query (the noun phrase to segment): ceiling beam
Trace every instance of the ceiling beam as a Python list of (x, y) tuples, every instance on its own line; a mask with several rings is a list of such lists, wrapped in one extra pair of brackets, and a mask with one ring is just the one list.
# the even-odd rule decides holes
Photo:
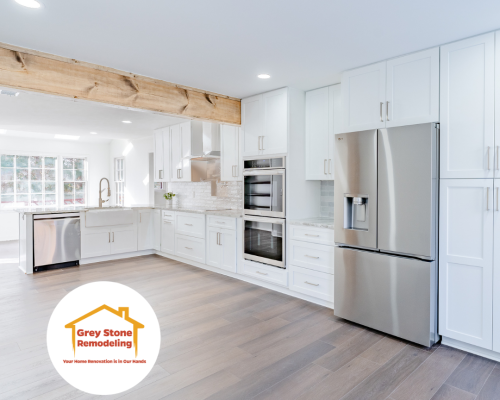
[(17, 47), (11, 45), (0, 43), (0, 86), (104, 103), (165, 113), (176, 116), (241, 125), (241, 107), (240, 100), (235, 98), (150, 78), (97, 65)]

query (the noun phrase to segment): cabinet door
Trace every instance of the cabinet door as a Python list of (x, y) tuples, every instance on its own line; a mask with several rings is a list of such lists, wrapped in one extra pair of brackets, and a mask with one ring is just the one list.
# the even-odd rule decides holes
[(111, 254), (117, 254), (137, 251), (138, 247), (137, 240), (137, 226), (135, 225), (118, 228), (111, 228)]
[(263, 94), (264, 118), (264, 129), (263, 136), (261, 139), (261, 149), (263, 154), (272, 154), (287, 153), (288, 123), (288, 88), (284, 88)]
[(221, 181), (237, 181), (242, 180), (242, 175), (240, 169), (240, 165), (239, 158), (240, 160), (239, 143), (239, 128), (237, 127), (226, 125), (221, 125), (221, 158), (220, 162), (221, 168)]
[(329, 138), (330, 134), (329, 119), (330, 115), (329, 100), (329, 88), (327, 87), (306, 92), (306, 180), (329, 180), (328, 168), (328, 164), (330, 156), (329, 149)]
[(183, 168), (182, 145), (181, 129), (179, 124), (174, 126), (170, 127), (170, 142), (171, 152), (170, 150), (171, 158), (171, 181), (182, 181), (181, 172)]
[(494, 115), (494, 32), (446, 45), (441, 47), (440, 107), (441, 111), (440, 145), (441, 151), (441, 178), (480, 178), (493, 177)]
[(138, 239), (138, 250), (148, 250), (154, 248), (154, 237), (153, 210), (145, 210), (143, 211), (139, 211)]
[(493, 179), (442, 179), (440, 194), (439, 281), (440, 334), (447, 337), (492, 350), (493, 254)]
[(175, 254), (175, 225), (174, 221), (162, 220), (161, 237), (161, 251), (165, 253)]
[(433, 122), (439, 122), (439, 47), (434, 48), (387, 61), (386, 112), (386, 127), (400, 126)]
[(170, 128), (166, 128), (163, 132), (163, 166), (164, 170), (162, 176), (162, 182), (171, 182), (171, 169), (170, 136)]
[(500, 193), (500, 180), (496, 179), (494, 181), (494, 206), (493, 204), (494, 212), (494, 255), (493, 278), (493, 350), (500, 353), (500, 201), (499, 197)]
[(495, 118), (496, 122), (495, 129), (495, 151), (494, 162), (495, 178), (500, 178), (500, 115), (500, 31), (497, 31), (495, 41), (496, 46), (495, 53)]
[(111, 250), (111, 235), (109, 230), (95, 229), (98, 231), (94, 232), (93, 230), (86, 230), (81, 236), (81, 257), (85, 258), (109, 255)]
[(236, 252), (237, 246), (236, 237), (236, 233), (234, 230), (222, 229), (220, 232), (219, 240), (220, 246), (219, 246), (222, 250), (221, 257), (220, 268), (232, 272), (236, 272)]
[(153, 249), (159, 251), (161, 250), (161, 226), (162, 221), (161, 216), (161, 210), (154, 210), (153, 222), (154, 230), (154, 242)]
[(252, 156), (262, 154), (261, 149), (260, 140), (263, 133), (263, 104), (262, 95), (257, 95), (241, 100), (241, 116), (243, 132), (243, 156)]
[(206, 255), (206, 264), (215, 267), (221, 267), (222, 255), (222, 247), (219, 243), (220, 231), (218, 228), (209, 227), (207, 230)]
[(165, 175), (164, 166), (164, 157), (163, 140), (164, 130), (159, 130), (154, 132), (154, 165), (155, 163), (154, 180), (156, 182), (162, 182)]
[(341, 81), (342, 101), (343, 117), (342, 115), (343, 132), (361, 131), (371, 129), (376, 129), (385, 127), (385, 105), (386, 75), (386, 61), (350, 71), (343, 72)]
[(334, 180), (334, 164), (335, 142), (335, 134), (340, 133), (341, 129), (342, 114), (341, 103), (341, 85), (337, 84), (329, 87), (329, 146), (328, 173), (328, 180)]

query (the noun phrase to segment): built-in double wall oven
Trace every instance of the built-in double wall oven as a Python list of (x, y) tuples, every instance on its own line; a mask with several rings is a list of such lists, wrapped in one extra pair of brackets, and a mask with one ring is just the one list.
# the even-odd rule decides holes
[(244, 169), (243, 173), (244, 183), (244, 200), (243, 237), (244, 259), (264, 263), (278, 267), (285, 268), (285, 206), (286, 202), (285, 193), (286, 178), (285, 163), (285, 157), (277, 157), (275, 158), (256, 158), (244, 160)]

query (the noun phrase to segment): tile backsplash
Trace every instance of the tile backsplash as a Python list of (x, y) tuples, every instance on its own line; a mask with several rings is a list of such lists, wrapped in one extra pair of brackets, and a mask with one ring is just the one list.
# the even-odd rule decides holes
[(211, 182), (170, 182), (168, 185), (168, 190), (176, 194), (175, 200), (178, 207), (213, 208), (238, 209), (242, 209), (243, 189), (243, 182), (218, 182), (217, 187), (216, 196), (211, 196)]
[(320, 209), (321, 217), (334, 218), (334, 181), (321, 181), (321, 195), (320, 197), (321, 205)]

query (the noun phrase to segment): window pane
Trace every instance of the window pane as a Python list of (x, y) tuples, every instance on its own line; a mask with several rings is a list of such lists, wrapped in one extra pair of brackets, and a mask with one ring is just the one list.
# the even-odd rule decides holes
[(3, 194), (14, 193), (14, 182), (2, 182), (1, 185), (1, 193)]
[(56, 173), (55, 169), (46, 169), (45, 172), (45, 180), (48, 181), (55, 181), (56, 179)]
[(42, 157), (38, 156), (31, 156), (30, 159), (30, 166), (33, 168), (42, 168)]
[(8, 155), (2, 155), (1, 158), (1, 167), (13, 167), (14, 165), (14, 156)]
[(75, 190), (77, 193), (81, 193), (85, 191), (85, 183), (75, 183)]
[(48, 193), (55, 193), (56, 189), (56, 186), (55, 182), (46, 182), (45, 185), (45, 192)]
[(75, 169), (83, 169), (85, 168), (84, 164), (85, 160), (83, 159), (75, 159)]
[(17, 169), (16, 172), (16, 179), (19, 180), (28, 180), (29, 178), (29, 170), (27, 169)]
[(33, 194), (35, 195), (31, 195), (31, 205), (34, 206), (39, 206), (43, 205), (43, 195), (41, 194)]
[(37, 183), (32, 182), (31, 185), (31, 193), (42, 193), (42, 182), (35, 182)]
[(12, 168), (2, 168), (1, 171), (1, 180), (4, 181), (10, 181), (14, 180), (14, 169)]
[(73, 172), (75, 172), (72, 170), (63, 170), (63, 180), (66, 181), (72, 181), (74, 180), (74, 176)]
[(63, 169), (74, 169), (74, 159), (72, 158), (63, 158)]
[(1, 198), (1, 202), (2, 204), (6, 204), (13, 203), (14, 201), (14, 195), (2, 195)]
[(75, 180), (78, 181), (82, 181), (86, 180), (84, 178), (84, 170), (76, 170), (75, 173)]
[(40, 169), (32, 169), (31, 172), (31, 180), (34, 181), (41, 181), (42, 179), (42, 170)]
[(17, 193), (29, 193), (29, 182), (23, 181), (25, 182), (17, 182), (16, 187)]
[(18, 195), (16, 196), (17, 200), (16, 202), (18, 205), (29, 206), (29, 195)]
[(72, 183), (64, 183), (64, 191), (65, 195), (66, 193), (70, 194), (69, 193), (73, 194), (74, 190), (74, 184)]
[(64, 205), (72, 205), (74, 204), (74, 200), (73, 193), (64, 193)]
[(45, 205), (55, 205), (56, 203), (56, 196), (53, 194), (46, 194), (45, 197)]
[(56, 162), (57, 158), (53, 157), (45, 157), (45, 168), (55, 168), (56, 166)]
[(29, 157), (27, 156), (16, 156), (16, 167), (19, 168), (28, 168), (29, 164)]

